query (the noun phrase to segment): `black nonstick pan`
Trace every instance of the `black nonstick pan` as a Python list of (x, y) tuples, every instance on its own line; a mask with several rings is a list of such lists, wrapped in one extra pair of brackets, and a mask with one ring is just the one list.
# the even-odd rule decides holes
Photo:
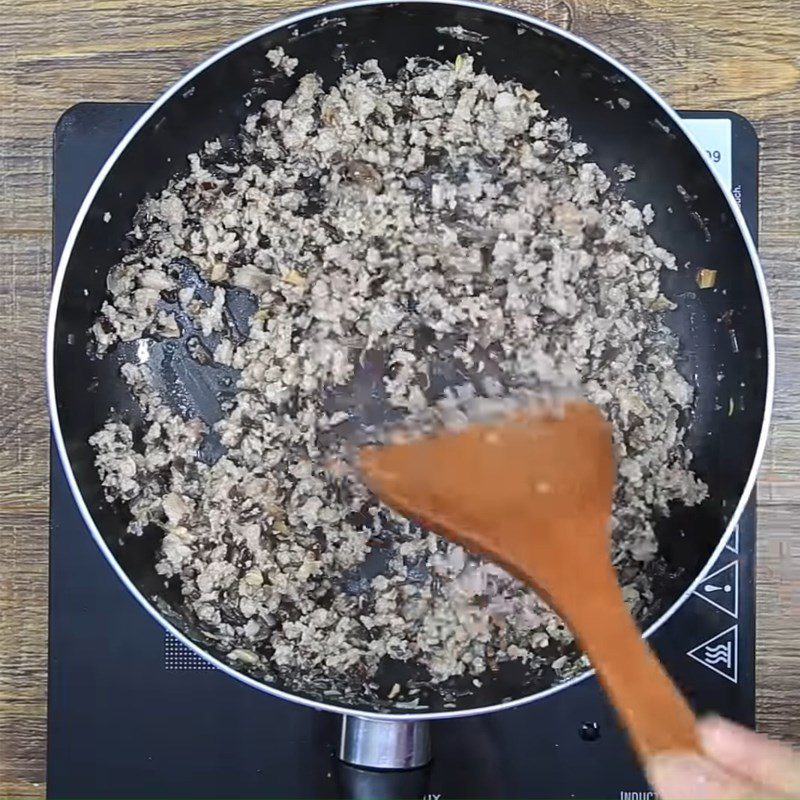
[[(89, 330), (105, 297), (107, 271), (118, 261), (138, 203), (163, 188), (179, 166), (208, 139), (233, 140), (252, 102), (291, 95), (297, 79), (269, 72), (265, 52), (279, 46), (299, 61), (298, 76), (315, 70), (330, 85), (345, 66), (374, 58), (391, 75), (412, 55), (451, 60), (466, 50), (498, 80), (515, 79), (540, 91), (542, 104), (570, 121), (575, 137), (589, 144), (593, 159), (608, 173), (622, 162), (633, 165), (638, 177), (626, 187), (626, 195), (639, 204), (651, 203), (657, 213), (651, 235), (688, 267), (663, 275), (663, 292), (678, 303), (668, 322), (682, 343), (682, 372), (696, 387), (696, 401), (688, 438), (697, 475), (709, 486), (709, 497), (701, 506), (677, 510), (658, 524), (660, 554), (652, 566), (657, 601), (642, 625), (650, 633), (674, 612), (727, 540), (753, 487), (768, 428), (774, 365), (772, 330), (763, 276), (753, 244), (735, 201), (721, 186), (673, 111), (647, 86), (619, 64), (576, 37), (517, 12), (471, 2), (356, 2), (305, 12), (246, 37), (199, 66), (161, 97), (131, 130), (103, 168), (83, 204), (69, 236), (55, 279), (48, 334), (49, 403), (58, 451), (89, 530), (115, 570), (147, 611), (197, 652), (231, 675), (259, 689), (294, 701), (386, 722), (482, 713), (527, 702), (570, 685), (557, 685), (554, 672), (532, 674), (509, 665), (488, 677), (478, 689), (465, 679), (455, 706), (445, 708), (440, 693), (431, 688), (421, 700), (428, 710), (411, 714), (387, 703), (340, 706), (313, 695), (300, 695), (233, 669), (181, 614), (179, 590), (166, 586), (154, 569), (158, 531), (135, 538), (126, 537), (124, 512), (105, 503), (88, 438), (102, 427), (112, 409), (135, 422), (137, 413), (118, 368), (125, 352), (99, 360), (93, 356)], [(184, 406), (213, 423), (230, 374), (206, 370), (201, 375), (183, 347), (177, 346), (159, 363), (157, 380), (179, 395)], [(695, 278), (700, 267), (718, 270), (715, 290), (700, 290)], [(406, 748), (417, 733), (405, 731), (397, 748)], [(385, 675), (390, 684), (404, 675)]]

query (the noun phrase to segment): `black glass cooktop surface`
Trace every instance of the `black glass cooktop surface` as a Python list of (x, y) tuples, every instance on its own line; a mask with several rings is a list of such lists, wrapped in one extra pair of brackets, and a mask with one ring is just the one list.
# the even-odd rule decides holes
[[(204, 662), (163, 630), (128, 593), (96, 547), (81, 518), (54, 451), (51, 477), (50, 632), (48, 794), (52, 797), (113, 798), (321, 798), (342, 796), (335, 754), (340, 718), (273, 698), (236, 681)], [(645, 797), (648, 789), (594, 677), (525, 707), (482, 716), (433, 723), (433, 758), (425, 793), (444, 798)], [(696, 592), (651, 639), (667, 667), (698, 709), (715, 711), (752, 725), (754, 721), (754, 601), (755, 503), (751, 502), (735, 535)], [(81, 200), (110, 151), (146, 107), (140, 104), (90, 103), (71, 108), (58, 123), (54, 143), (54, 253), (56, 262)], [(758, 145), (752, 127), (734, 114), (686, 114), (694, 120), (717, 120), (700, 137), (724, 168), (755, 235)]]

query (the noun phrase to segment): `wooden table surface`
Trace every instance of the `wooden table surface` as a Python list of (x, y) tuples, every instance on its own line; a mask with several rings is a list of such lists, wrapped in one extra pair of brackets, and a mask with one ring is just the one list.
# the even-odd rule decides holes
[[(277, 0), (0, 0), (0, 343), (0, 684), (0, 796), (41, 796), (45, 789), (46, 647), (48, 506), (48, 426), (44, 397), (43, 342), (50, 276), (51, 133), (59, 113), (80, 100), (149, 100), (212, 51), (298, 6)], [(778, 350), (778, 375), (774, 423), (759, 486), (758, 611), (758, 726), (774, 736), (800, 742), (800, 364), (796, 348), (800, 338), (800, 176), (796, 162), (800, 151), (800, 0), (668, 0), (521, 0), (518, 7), (583, 34), (634, 69), (680, 109), (734, 109), (754, 121), (762, 141), (762, 253), (773, 304)]]

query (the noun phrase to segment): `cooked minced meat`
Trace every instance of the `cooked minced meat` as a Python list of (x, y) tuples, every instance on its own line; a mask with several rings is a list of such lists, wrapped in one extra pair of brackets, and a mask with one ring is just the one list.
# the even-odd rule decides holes
[[(327, 91), (318, 75), (305, 74), (287, 101), (267, 100), (245, 123), (235, 144), (210, 141), (158, 196), (145, 200), (136, 216), (131, 249), (109, 275), (107, 300), (93, 330), (99, 355), (123, 342), (138, 342), (122, 372), (143, 412), (141, 429), (115, 417), (91, 439), (108, 498), (129, 508), (133, 536), (152, 524), (164, 530), (157, 571), (181, 586), (187, 616), (243, 670), (330, 697), (354, 697), (379, 692), (373, 678), (386, 658), (415, 663), (434, 685), (463, 674), (470, 680), (501, 662), (520, 659), (534, 672), (550, 661), (563, 676), (581, 667), (564, 624), (537, 596), (501, 569), (410, 523), (374, 499), (347, 466), (349, 449), (395, 423), (462, 423), (474, 402), (501, 403), (523, 391), (578, 390), (603, 410), (613, 425), (619, 472), (613, 519), (613, 556), (632, 610), (641, 616), (653, 598), (643, 565), (658, 550), (652, 524), (675, 501), (695, 505), (706, 489), (693, 475), (680, 421), (692, 402), (692, 388), (675, 368), (678, 345), (662, 317), (674, 305), (659, 292), (659, 272), (675, 268), (675, 259), (646, 233), (654, 211), (626, 201), (571, 133), (567, 120), (552, 118), (531, 89), (478, 72), (466, 54), (449, 65), (411, 59), (396, 77), (386, 77), (374, 60), (346, 73)], [(216, 422), (205, 424), (161, 394), (148, 354), (157, 347), (185, 347), (199, 369), (227, 371), (234, 381)], [(253, 305), (242, 326), (231, 307), (245, 296)], [(411, 680), (385, 701), (407, 701), (416, 691)], [(269, 57), (282, 70), (283, 53)]]

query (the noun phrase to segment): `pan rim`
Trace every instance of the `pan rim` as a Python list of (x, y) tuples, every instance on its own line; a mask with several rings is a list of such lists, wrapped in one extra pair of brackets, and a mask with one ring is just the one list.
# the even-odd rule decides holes
[(769, 433), (774, 400), (775, 366), (774, 327), (764, 272), (756, 247), (738, 203), (714, 171), (708, 156), (671, 106), (646, 82), (616, 59), (582, 37), (529, 14), (478, 0), (347, 0), (343, 2), (311, 8), (279, 19), (238, 39), (210, 56), (171, 85), (137, 120), (108, 157), (90, 187), (71, 226), (53, 280), (46, 336), (46, 365), (47, 399), (52, 432), (60, 462), (83, 520), (101, 552), (126, 588), (154, 620), (201, 658), (244, 684), (278, 698), (319, 710), (374, 719), (405, 721), (421, 721), (472, 716), (516, 708), (560, 692), (591, 677), (595, 673), (592, 668), (569, 680), (535, 693), (504, 702), (472, 708), (412, 713), (363, 710), (328, 702), (317, 701), (259, 681), (238, 671), (204, 650), (168, 621), (131, 581), (106, 544), (84, 500), (69, 460), (59, 418), (55, 385), (55, 333), (62, 288), (77, 237), (97, 193), (111, 169), (132, 140), (159, 109), (197, 76), (233, 52), (255, 40), (282, 28), (307, 20), (354, 8), (374, 6), (396, 7), (402, 4), (453, 6), (497, 14), (546, 31), (586, 50), (626, 76), (655, 102), (700, 154), (725, 198), (745, 243), (757, 283), (764, 316), (766, 343), (767, 380), (764, 413), (758, 442), (744, 490), (717, 545), (702, 569), (678, 598), (643, 634), (645, 640), (663, 626), (688, 599), (714, 564), (730, 538), (754, 489)]

